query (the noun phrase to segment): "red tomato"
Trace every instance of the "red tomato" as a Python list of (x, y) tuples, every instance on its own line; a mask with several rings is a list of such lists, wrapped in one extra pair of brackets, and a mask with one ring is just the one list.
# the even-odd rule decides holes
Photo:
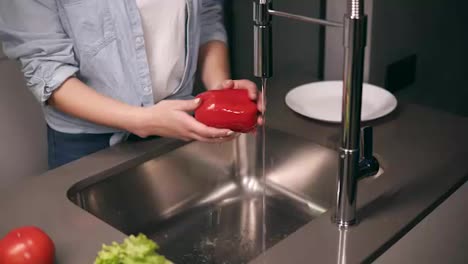
[(218, 128), (225, 128), (236, 132), (240, 132), (244, 133), (252, 131), (256, 127), (258, 110), (256, 103), (251, 100), (248, 95), (248, 91), (244, 89), (226, 89), (224, 90), (213, 90), (202, 93), (197, 96), (197, 98), (201, 98), (202, 101), (200, 106), (195, 111), (195, 118), (200, 122), (208, 126)]
[(47, 234), (37, 227), (28, 226), (30, 227), (23, 227), (12, 230), (0, 241), (0, 264), (54, 264), (54, 257), (55, 249), (52, 241)]

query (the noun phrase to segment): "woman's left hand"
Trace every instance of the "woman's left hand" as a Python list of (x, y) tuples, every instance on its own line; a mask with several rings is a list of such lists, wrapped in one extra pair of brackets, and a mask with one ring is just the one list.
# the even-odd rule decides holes
[[(247, 80), (243, 79), (245, 80), (226, 80), (224, 81), (214, 89), (244, 89), (248, 90), (249, 96), (251, 100), (256, 101), (257, 101), (257, 105), (259, 112), (263, 113), (265, 108), (264, 103), (264, 99), (262, 93), (258, 91), (257, 86), (253, 81)], [(261, 116), (259, 116), (258, 120), (258, 124), (261, 125), (263, 124), (263, 120)]]

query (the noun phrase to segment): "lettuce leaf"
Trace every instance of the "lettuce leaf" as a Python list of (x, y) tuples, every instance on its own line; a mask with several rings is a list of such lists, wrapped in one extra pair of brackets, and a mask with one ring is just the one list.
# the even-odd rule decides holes
[(160, 247), (153, 241), (149, 239), (143, 234), (139, 234), (138, 236), (131, 235), (120, 244), (114, 242), (110, 245), (103, 245), (101, 250), (99, 252), (94, 264), (174, 264), (156, 252)]

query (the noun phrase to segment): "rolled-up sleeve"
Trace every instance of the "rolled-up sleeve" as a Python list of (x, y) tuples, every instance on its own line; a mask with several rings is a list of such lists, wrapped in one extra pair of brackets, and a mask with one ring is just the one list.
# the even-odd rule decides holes
[(223, 17), (223, 0), (202, 0), (201, 21), (201, 35), (200, 44), (202, 45), (210, 41), (216, 40), (221, 41), (227, 43), (227, 36), (224, 24)]
[(78, 70), (78, 64), (74, 56), (73, 43), (63, 29), (59, 16), (56, 0), (0, 0), (0, 41), (2, 42), (5, 55), (12, 59), (19, 60), (27, 85), (39, 102), (44, 103), (48, 100), (52, 93), (61, 86), (64, 81), (74, 75)]

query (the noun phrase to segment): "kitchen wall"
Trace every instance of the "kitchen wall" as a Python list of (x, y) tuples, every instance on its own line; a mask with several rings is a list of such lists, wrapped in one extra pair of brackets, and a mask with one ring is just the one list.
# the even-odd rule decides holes
[(468, 24), (465, 13), (468, 8), (468, 2), (455, 0), (394, 0), (390, 1), (375, 1), (373, 11), (374, 24), (372, 34), (370, 82), (383, 86), (386, 82), (387, 66), (408, 56), (415, 54), (416, 58), (415, 82), (410, 86), (396, 93), (400, 99), (432, 107), (462, 115), (468, 116), (468, 68), (467, 64), (468, 58)]
[(22, 74), (18, 68), (16, 62), (6, 60), (2, 54), (0, 54), (0, 122), (1, 126), (0, 133), (0, 187), (5, 187), (24, 177), (28, 177), (42, 173), (47, 169), (47, 156), (45, 123), (42, 116), (42, 112), (39, 105), (25, 86)]

